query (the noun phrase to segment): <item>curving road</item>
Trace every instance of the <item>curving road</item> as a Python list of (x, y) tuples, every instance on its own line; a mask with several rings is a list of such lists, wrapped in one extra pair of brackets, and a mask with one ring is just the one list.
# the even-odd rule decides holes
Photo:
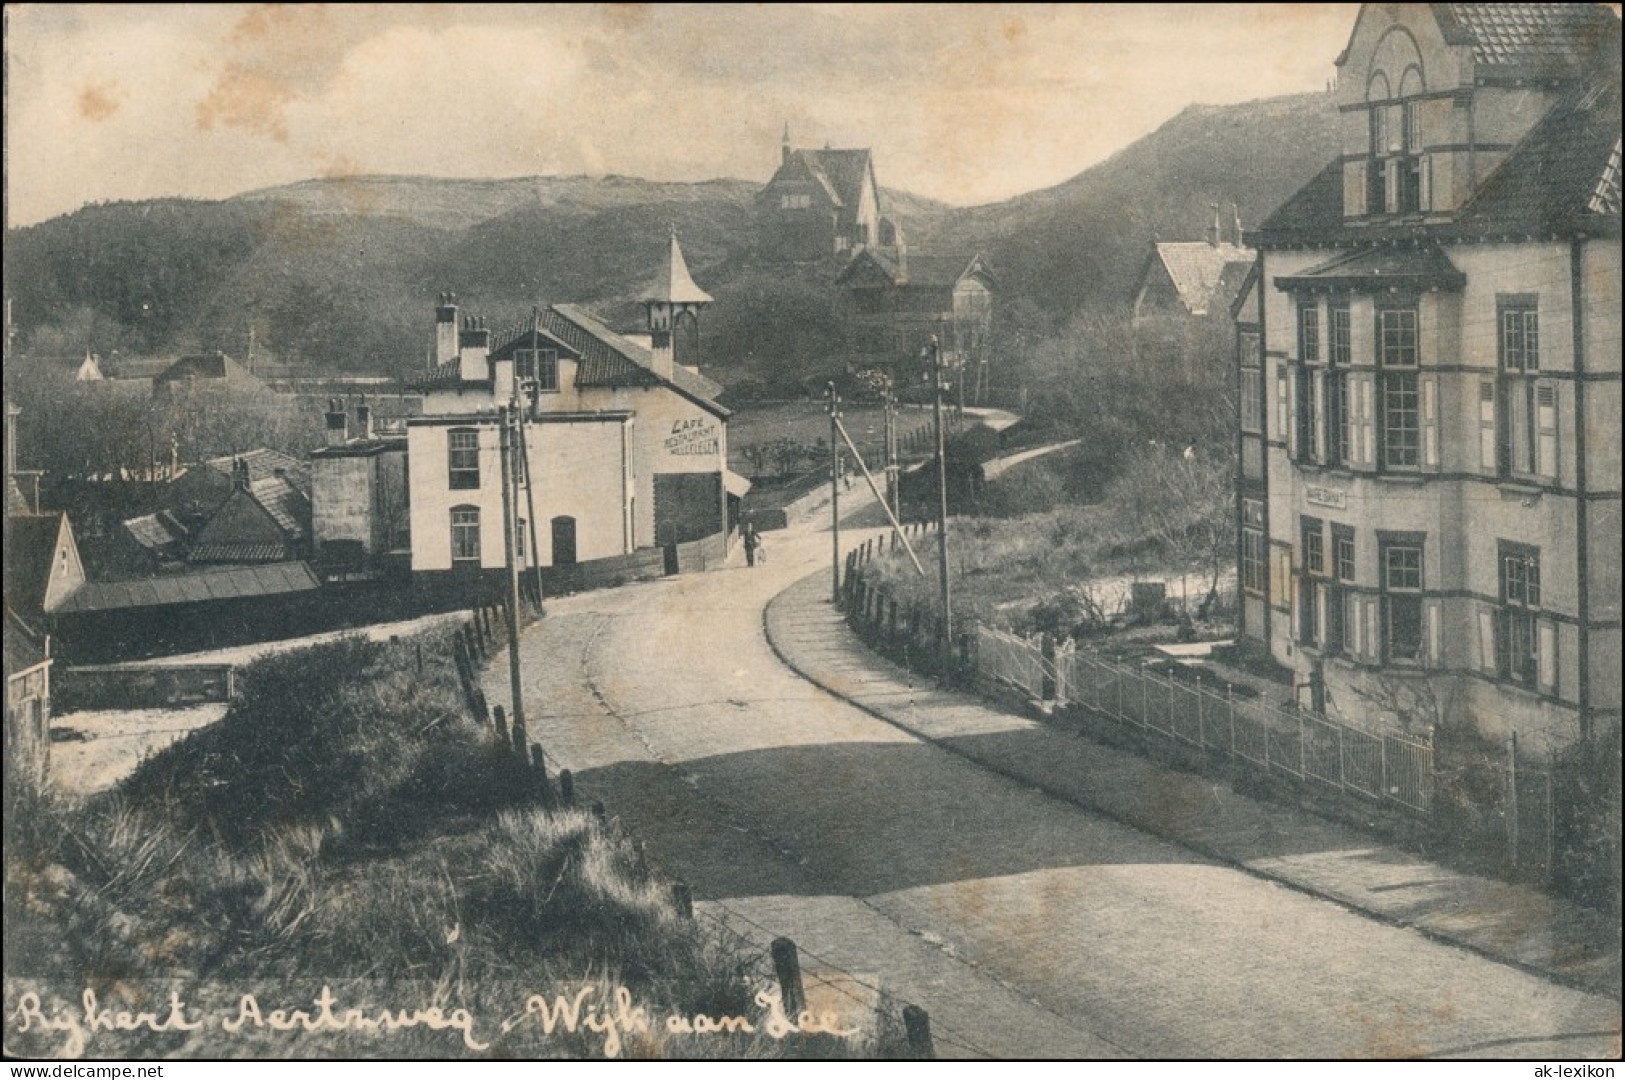
[[(772, 596), (828, 559), (828, 533), (770, 533), (770, 563), (555, 600), (521, 643), (531, 733), (557, 765), (572, 769), (583, 797), (601, 799), (646, 842), (650, 859), (693, 887), (699, 910), (754, 940), (791, 936), (812, 971), (839, 972), (849, 992), (876, 985), (929, 1011), (940, 1056), (1040, 1057), (1361, 1058), (1417, 1055), (1563, 1058), (1618, 1055), (1619, 1003), (1569, 989), (1261, 880), (988, 772), (816, 689), (779, 663), (763, 636), (763, 609)], [(491, 701), (507, 701), (507, 669), (500, 661), (485, 677)]]

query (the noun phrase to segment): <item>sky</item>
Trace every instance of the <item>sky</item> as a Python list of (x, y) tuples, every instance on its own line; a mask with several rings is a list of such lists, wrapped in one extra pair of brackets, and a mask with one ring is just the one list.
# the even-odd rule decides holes
[(28, 225), (96, 201), (175, 196), (214, 198), (315, 177), (385, 173), (467, 177), (618, 174), (681, 182), (728, 176), (765, 182), (777, 166), (784, 125), (797, 146), (868, 146), (882, 184), (960, 205), (985, 203), (1059, 183), (1144, 135), (1191, 103), (1222, 104), (1325, 88), (1358, 5), (454, 5), (7, 5), (6, 224)]

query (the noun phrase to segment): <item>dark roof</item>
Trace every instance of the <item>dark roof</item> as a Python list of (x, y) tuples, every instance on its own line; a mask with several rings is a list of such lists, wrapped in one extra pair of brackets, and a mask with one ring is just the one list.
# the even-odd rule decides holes
[(311, 510), (309, 498), (285, 477), (272, 476), (267, 478), (250, 482), (249, 493), (270, 516), (280, 529), (292, 539), (303, 538), (308, 531)]
[(672, 303), (711, 303), (714, 299), (702, 290), (692, 279), (678, 241), (675, 228), (670, 232), (667, 258), (660, 266), (656, 279), (643, 299), (649, 301)]
[(1436, 224), (1405, 220), (1346, 223), (1343, 214), (1343, 167), (1333, 161), (1270, 216), (1248, 240), (1265, 247), (1299, 243), (1345, 243), (1362, 239), (1382, 240), (1426, 234), (1441, 239), (1619, 234), (1620, 89), (1617, 72), (1612, 79), (1573, 93), (1538, 122), (1458, 213)]
[[(1458, 216), (1459, 227), (1476, 234), (1510, 232), (1551, 235), (1578, 231), (1591, 232), (1611, 221), (1615, 233), (1619, 228), (1620, 87), (1617, 76), (1611, 84), (1599, 83), (1543, 118), (1495, 173), (1489, 177)], [(1596, 199), (1611, 187), (1613, 199)]]
[(201, 564), (228, 564), (247, 565), (285, 562), (297, 558), (298, 552), (292, 543), (256, 542), (218, 542), (197, 544), (187, 554), (187, 562)]
[(182, 357), (154, 377), (154, 382), (159, 384), (193, 379), (202, 380), (222, 380), (263, 385), (241, 365), (222, 352), (210, 354), (196, 355)]
[(1409, 289), (1441, 289), (1458, 292), (1465, 286), (1466, 278), (1436, 245), (1421, 247), (1372, 247), (1343, 252), (1325, 262), (1294, 275), (1275, 277), (1274, 284), (1282, 289), (1327, 288), (1357, 285), (1369, 286), (1378, 282)]
[(134, 541), (144, 548), (162, 555), (178, 554), (188, 535), (186, 528), (167, 509), (156, 513), (129, 519), (121, 524)]
[(994, 280), (980, 254), (918, 254), (910, 252), (900, 257), (882, 249), (865, 248), (852, 259), (837, 277), (837, 282), (842, 283), (861, 266), (867, 263), (876, 267), (895, 285), (906, 285), (927, 288), (951, 288), (968, 275), (979, 275), (990, 281)]
[(52, 514), (13, 516), (5, 520), (5, 601), (27, 616), (41, 613), (53, 565), (63, 514)]
[(231, 455), (217, 457), (204, 462), (208, 467), (230, 479), (233, 475), (234, 461), (240, 460), (246, 464), (251, 482), (271, 479), (281, 474), (294, 486), (307, 494), (311, 485), (308, 465), (303, 461), (284, 452), (268, 448), (259, 448)]
[(14, 675), (28, 670), (46, 662), (47, 658), (42, 642), (36, 634), (7, 606), (4, 619), (3, 647), (5, 670), (8, 679)]
[(266, 566), (240, 567), (122, 582), (91, 582), (81, 587), (59, 609), (59, 614), (76, 614), (278, 595), (317, 589), (321, 585), (308, 565), (302, 562), (285, 562)]
[(1435, 4), (1431, 6), (1447, 44), (1470, 46), (1475, 64), (1528, 68), (1555, 73), (1583, 67), (1611, 37), (1618, 38), (1619, 20), (1603, 6), (1589, 3), (1495, 3), (1487, 4)]
[(26, 515), (33, 513), (33, 508), (28, 498), (18, 483), (15, 476), (6, 476), (6, 501), (5, 512), (8, 518), (19, 515)]

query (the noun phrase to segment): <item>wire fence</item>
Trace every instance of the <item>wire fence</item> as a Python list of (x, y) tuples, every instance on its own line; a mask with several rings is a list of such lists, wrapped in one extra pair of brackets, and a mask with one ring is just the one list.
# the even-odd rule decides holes
[(1432, 804), (1433, 746), (1427, 741), (1399, 733), (1374, 733), (1326, 717), (1244, 696), (1210, 682), (1186, 681), (1147, 665), (1135, 666), (1078, 652), (1069, 640), (1058, 647), (978, 625), (974, 633), (971, 661), (976, 678), (1014, 688), (1035, 700), (1082, 707), (1083, 713), (1103, 715), (1176, 743), (1220, 754), (1262, 771), (1318, 783), (1342, 792), (1391, 803), (1416, 814), (1428, 814)]
[[(956, 633), (954, 642), (945, 642), (941, 621), (934, 609), (898, 602), (885, 587), (868, 582), (861, 569), (886, 548), (877, 540), (864, 544), (848, 558), (843, 597), (849, 623), (875, 648), (906, 656), (910, 665), (986, 686), (1009, 688), (1032, 700), (1071, 708), (1084, 719), (1107, 717), (1165, 741), (1191, 747), (1261, 773), (1283, 776), (1425, 817), (1433, 811), (1435, 768), (1432, 740), (1392, 731), (1374, 731), (1299, 709), (1283, 707), (1221, 683), (1201, 669), (1183, 669), (1181, 678), (1166, 670), (1112, 660), (1078, 651), (1070, 640), (1028, 639), (981, 625)], [(912, 525), (907, 532), (926, 535), (930, 526)]]

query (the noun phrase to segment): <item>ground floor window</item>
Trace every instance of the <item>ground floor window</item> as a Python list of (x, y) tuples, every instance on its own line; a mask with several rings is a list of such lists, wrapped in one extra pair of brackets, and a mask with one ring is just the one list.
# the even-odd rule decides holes
[(480, 509), (473, 506), (458, 506), (450, 511), (450, 528), (452, 560), (454, 565), (461, 564), (479, 565), (481, 560)]
[(1383, 620), (1385, 659), (1392, 662), (1420, 662), (1423, 658), (1422, 543), (1390, 541), (1384, 544), (1382, 550)]
[(1262, 595), (1265, 579), (1264, 526), (1264, 512), (1262, 499), (1242, 499), (1241, 557), (1240, 573), (1242, 586), (1246, 591)]
[(1501, 677), (1532, 688), (1538, 685), (1541, 665), (1538, 615), (1541, 599), (1540, 558), (1539, 549), (1520, 544), (1501, 542), (1499, 552), (1501, 607), (1497, 637), (1497, 663)]

